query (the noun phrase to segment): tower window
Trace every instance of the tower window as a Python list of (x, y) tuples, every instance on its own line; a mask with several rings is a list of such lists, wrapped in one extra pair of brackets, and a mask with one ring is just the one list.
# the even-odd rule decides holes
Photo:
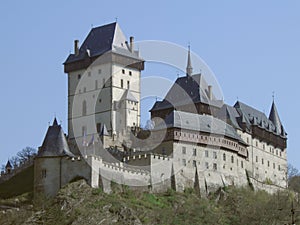
[(130, 89), (130, 81), (127, 81), (127, 89)]
[(245, 167), (243, 165), (243, 161), (241, 161), (241, 168)]
[(224, 152), (223, 157), (223, 161), (226, 161), (226, 154)]
[(231, 156), (231, 162), (234, 163), (234, 156)]
[(129, 71), (129, 75), (131, 76), (132, 75), (132, 71)]
[(84, 100), (82, 104), (82, 116), (86, 116), (86, 110), (87, 106), (86, 105), (86, 101)]
[(122, 69), (122, 74), (125, 74), (125, 69)]
[(101, 123), (97, 123), (96, 125), (97, 133), (100, 133), (101, 131)]
[(42, 169), (41, 173), (41, 177), (44, 179), (45, 177), (46, 179), (47, 173), (46, 169)]
[(209, 155), (208, 150), (205, 150), (205, 157), (209, 157)]
[(121, 88), (123, 88), (123, 79), (121, 79), (120, 84)]
[(186, 159), (182, 159), (182, 162), (183, 166), (186, 166)]
[(83, 137), (86, 136), (86, 127), (84, 126), (82, 126), (82, 135)]
[(98, 80), (95, 80), (95, 88), (97, 91), (98, 87)]

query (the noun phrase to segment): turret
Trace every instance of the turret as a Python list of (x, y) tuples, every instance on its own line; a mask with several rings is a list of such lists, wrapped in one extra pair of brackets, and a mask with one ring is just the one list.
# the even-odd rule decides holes
[(276, 129), (277, 133), (284, 136), (285, 135), (285, 131), (284, 130), (278, 113), (274, 100), (273, 101), (270, 112), (269, 119), (274, 125)]

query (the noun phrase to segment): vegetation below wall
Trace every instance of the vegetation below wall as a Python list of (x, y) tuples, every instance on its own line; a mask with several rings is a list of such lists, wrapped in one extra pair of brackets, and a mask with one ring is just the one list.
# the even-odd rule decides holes
[[(41, 198), (37, 198), (34, 205), (31, 199), (31, 195), (26, 194), (12, 199), (0, 200), (0, 224), (79, 224), (137, 224), (193, 224), (202, 225), (218, 224), (239, 225), (243, 224), (252, 225), (291, 224), (291, 213), (292, 199), (294, 199), (294, 208), (300, 207), (291, 192), (282, 192), (275, 195), (270, 195), (263, 191), (253, 192), (252, 190), (243, 188), (228, 188), (220, 190), (207, 198), (200, 198), (191, 188), (182, 193), (177, 193), (171, 190), (165, 193), (158, 194), (144, 193), (130, 190), (124, 186), (114, 185), (114, 192), (111, 194), (104, 194), (101, 189), (93, 189), (88, 186), (85, 181), (79, 180), (68, 185), (60, 191), (58, 195), (53, 199), (49, 200)], [(296, 224), (300, 222), (300, 213), (295, 212)]]
[(33, 192), (34, 174), (34, 166), (32, 165), (18, 173), (14, 176), (8, 180), (0, 184), (0, 198), (4, 199), (23, 194), (29, 192)]

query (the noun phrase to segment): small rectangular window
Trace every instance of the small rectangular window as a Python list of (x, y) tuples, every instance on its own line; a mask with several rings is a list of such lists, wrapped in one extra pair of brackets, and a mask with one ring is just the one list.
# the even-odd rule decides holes
[(256, 162), (258, 162), (258, 156), (256, 156)]
[(82, 79), (81, 78), (81, 74), (78, 74), (78, 80)]
[(121, 88), (123, 88), (123, 79), (121, 79), (120, 84)]
[(131, 76), (132, 75), (132, 71), (129, 71), (129, 75)]
[(196, 148), (193, 148), (193, 156), (196, 156), (197, 154)]
[(208, 169), (209, 169), (209, 163), (207, 162), (205, 162), (205, 168)]
[(208, 150), (205, 150), (205, 157), (209, 157), (209, 153)]
[(217, 159), (217, 152), (213, 152), (213, 158), (216, 159)]
[(125, 74), (125, 69), (122, 69), (122, 74)]
[(262, 157), (262, 166), (264, 163), (264, 159)]
[(42, 179), (46, 178), (47, 177), (47, 173), (46, 169), (42, 169), (41, 174)]
[(217, 164), (215, 163), (213, 163), (213, 170), (217, 170)]
[(95, 80), (95, 88), (97, 91), (98, 87), (98, 80)]
[(183, 166), (186, 166), (186, 160), (184, 159), (182, 159), (182, 162)]
[(130, 81), (127, 81), (127, 89), (130, 89)]
[(223, 157), (223, 161), (226, 161), (226, 154), (224, 152)]
[(243, 162), (242, 160), (241, 162), (241, 168), (243, 168), (244, 167)]
[(182, 147), (182, 154), (186, 154), (186, 147)]
[(96, 125), (97, 133), (100, 133), (101, 131), (101, 123), (97, 123)]

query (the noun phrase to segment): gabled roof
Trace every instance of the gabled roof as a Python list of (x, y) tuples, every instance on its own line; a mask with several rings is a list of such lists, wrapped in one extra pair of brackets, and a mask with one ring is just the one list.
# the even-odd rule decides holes
[(72, 63), (73, 62), (82, 60), (88, 57), (94, 57), (99, 56), (107, 52), (111, 51), (134, 58), (139, 58), (135, 51), (131, 52), (126, 43), (126, 38), (119, 26), (116, 22), (97, 27), (92, 29), (87, 36), (83, 43), (79, 49), (79, 55), (70, 54), (64, 64)]
[(178, 78), (168, 92), (164, 100), (156, 102), (150, 111), (154, 111), (173, 107), (180, 106), (197, 103), (203, 103), (217, 107), (221, 108), (223, 104), (223, 100), (217, 100), (213, 95), (211, 100), (209, 99), (208, 94), (208, 85), (204, 78), (202, 74), (196, 74), (196, 75), (180, 77)]
[(164, 122), (155, 126), (154, 130), (157, 130), (166, 128), (178, 128), (190, 130), (200, 131), (205, 133), (225, 136), (233, 139), (237, 140), (242, 143), (245, 144), (234, 128), (230, 125), (223, 121), (210, 115), (203, 115), (185, 112), (179, 111), (174, 110), (167, 116)]
[(70, 152), (68, 144), (65, 135), (61, 126), (60, 124), (59, 126), (56, 119), (54, 119), (52, 126), (49, 126), (45, 137), (42, 145), (38, 153), (38, 157), (49, 156), (63, 156), (65, 155), (74, 157), (73, 153)]
[(126, 90), (125, 91), (121, 99), (122, 100), (129, 100), (134, 102), (138, 102), (138, 100), (133, 96), (132, 92), (128, 89)]

